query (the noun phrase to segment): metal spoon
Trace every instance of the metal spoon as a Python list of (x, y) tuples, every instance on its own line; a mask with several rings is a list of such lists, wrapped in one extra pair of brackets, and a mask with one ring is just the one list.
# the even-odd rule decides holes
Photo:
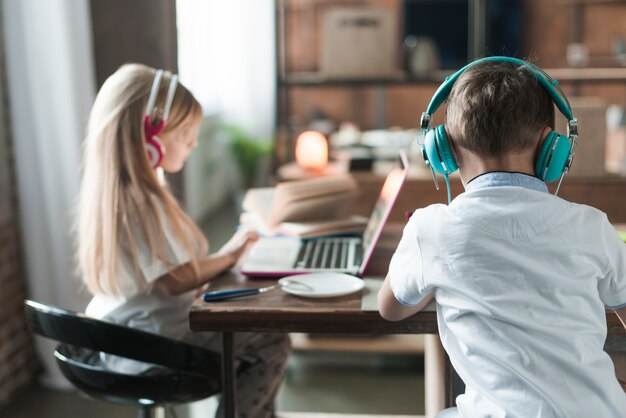
[(205, 302), (212, 302), (219, 301), (264, 293), (278, 288), (295, 285), (310, 291), (314, 290), (312, 287), (304, 283), (294, 280), (283, 280), (271, 286), (259, 288), (243, 289), (224, 290), (204, 293), (202, 297)]

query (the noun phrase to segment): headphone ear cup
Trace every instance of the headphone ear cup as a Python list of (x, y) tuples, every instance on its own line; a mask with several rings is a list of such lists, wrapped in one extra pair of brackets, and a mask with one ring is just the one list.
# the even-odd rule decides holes
[(425, 161), (438, 173), (444, 173), (443, 169), (437, 148), (436, 141), (436, 129), (431, 129), (426, 132), (424, 140), (423, 156)]
[(152, 136), (147, 138), (145, 143), (145, 147), (151, 167), (155, 168), (159, 166), (162, 160), (164, 152), (163, 153), (163, 148), (159, 141), (155, 136)]
[(555, 131), (551, 131), (547, 136), (537, 158), (535, 169), (535, 175), (539, 178), (547, 182), (556, 181), (561, 177), (565, 170), (572, 150), (569, 139)]
[(439, 125), (436, 129), (436, 136), (438, 148), (441, 156), (442, 164), (446, 170), (448, 175), (454, 172), (459, 168), (456, 162), (446, 134), (445, 127), (444, 125)]
[(429, 162), (435, 171), (442, 174), (451, 174), (459, 168), (449, 145), (444, 125), (440, 125), (426, 133), (425, 139), (424, 150)]

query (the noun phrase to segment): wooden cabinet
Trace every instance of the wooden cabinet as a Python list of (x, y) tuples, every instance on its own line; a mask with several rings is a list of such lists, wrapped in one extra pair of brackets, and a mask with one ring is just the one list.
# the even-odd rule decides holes
[[(585, 177), (565, 176), (558, 196), (570, 201), (589, 205), (597, 208), (606, 213), (610, 222), (615, 223), (626, 223), (626, 178), (617, 176), (595, 177)], [(447, 200), (445, 186), (440, 180), (440, 190), (436, 190), (432, 178), (408, 178), (390, 216), (390, 222), (405, 222), (406, 212), (435, 203), (446, 203)], [(368, 173), (357, 173), (353, 174), (359, 185), (361, 194), (358, 200), (350, 209), (350, 213), (368, 216), (371, 212), (381, 188), (384, 177)], [(451, 179), (451, 192), (453, 197), (463, 192), (463, 188), (459, 178)], [(550, 184), (549, 189), (553, 193), (557, 184)]]

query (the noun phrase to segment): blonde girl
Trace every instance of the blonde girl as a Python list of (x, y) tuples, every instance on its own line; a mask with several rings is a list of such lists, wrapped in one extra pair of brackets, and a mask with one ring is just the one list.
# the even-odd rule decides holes
[[(197, 293), (208, 281), (235, 265), (247, 246), (258, 238), (252, 233), (238, 233), (217, 253), (207, 255), (208, 244), (202, 233), (180, 207), (168, 189), (162, 174), (179, 172), (195, 146), (201, 123), (201, 107), (191, 93), (171, 74), (139, 64), (125, 64), (107, 79), (97, 96), (90, 115), (84, 147), (83, 173), (79, 203), (78, 237), (78, 259), (83, 280), (94, 297), (87, 308), (87, 314), (113, 322), (160, 334), (219, 351), (220, 339), (213, 333), (194, 334), (188, 330), (187, 313)], [(235, 356), (244, 370), (238, 377), (238, 399), (241, 416), (258, 417), (272, 417), (274, 397), (282, 380), (289, 351), (289, 345), (285, 335), (241, 334), (235, 336)], [(149, 365), (108, 355), (105, 360), (111, 368), (129, 373), (144, 372)]]

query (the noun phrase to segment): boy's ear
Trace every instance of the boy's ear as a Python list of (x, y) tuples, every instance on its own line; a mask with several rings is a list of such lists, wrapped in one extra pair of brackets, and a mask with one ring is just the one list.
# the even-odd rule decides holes
[(460, 167), (462, 162), (462, 158), (461, 160), (459, 153), (457, 151), (456, 144), (451, 140), (450, 139), (449, 135), (448, 137), (448, 141), (449, 147), (456, 162), (458, 167)]
[(552, 132), (552, 128), (548, 126), (543, 129), (540, 135), (540, 139), (536, 145), (535, 155), (539, 155), (539, 153), (548, 135)]

